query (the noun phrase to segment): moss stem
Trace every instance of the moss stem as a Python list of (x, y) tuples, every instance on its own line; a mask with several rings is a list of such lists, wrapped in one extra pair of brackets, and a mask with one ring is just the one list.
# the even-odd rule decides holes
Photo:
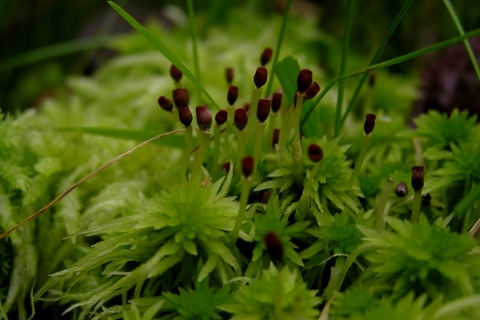
[(374, 214), (376, 218), (376, 222), (375, 226), (377, 230), (383, 230), (384, 228), (384, 217), (385, 209), (390, 191), (394, 180), (393, 178), (389, 178), (385, 187), (381, 195), (376, 199), (374, 207)]
[(256, 172), (257, 166), (259, 161), (260, 153), (262, 145), (263, 137), (265, 129), (266, 124), (261, 122), (257, 121), (255, 134), (254, 139), (253, 157), (255, 161), (254, 164), (254, 172)]
[[(257, 109), (259, 100), (260, 100), (263, 89), (262, 88), (254, 87), (250, 103), (250, 108), (249, 115), (251, 115), (251, 117), (255, 117), (257, 114)], [(253, 138), (255, 132), (255, 128), (254, 121), (249, 121), (247, 124), (246, 130), (249, 138), (249, 140)]]
[(421, 190), (416, 190), (414, 193), (413, 203), (412, 210), (411, 221), (412, 223), (416, 223), (418, 220), (420, 212), (421, 202)]
[(246, 130), (238, 130), (237, 145), (238, 143), (238, 160), (240, 163), (241, 159), (245, 156), (246, 147), (247, 143)]
[(293, 171), (295, 182), (297, 186), (303, 186), (304, 170), (302, 155), (303, 155), (300, 138), (300, 119), (303, 103), (304, 93), (298, 93), (297, 91), (296, 98), (295, 108), (293, 111), (293, 127), (294, 131), (293, 152), (293, 159), (294, 163), (293, 167)]
[(187, 169), (191, 169), (190, 158), (193, 147), (193, 131), (192, 126), (188, 126), (186, 127), (185, 128), (185, 142), (186, 144), (184, 158), (184, 162), (187, 166)]
[(210, 138), (210, 133), (209, 131), (205, 131), (199, 130), (200, 136), (200, 142), (198, 150), (196, 155), (194, 164), (192, 168), (192, 172), (191, 181), (195, 182), (196, 180), (197, 182), (200, 177), (201, 173), (201, 167), (206, 155)]
[(222, 126), (215, 124), (214, 129), (214, 149), (212, 161), (212, 167), (211, 167), (213, 171), (216, 171), (218, 166), (218, 161), (220, 152), (221, 136), (221, 130)]
[(250, 178), (245, 178), (247, 177), (242, 176), (241, 187), (241, 193), (239, 206), (239, 210), (234, 227), (231, 234), (231, 245), (235, 245), (240, 229), (241, 226), (245, 218), (246, 212), (246, 208), (248, 200), (250, 189)]
[(359, 173), (366, 155), (368, 148), (369, 143), (371, 136), (370, 134), (365, 134), (364, 132), (363, 136), (360, 152), (356, 162), (352, 173), (348, 183), (348, 189), (352, 189), (355, 182)]

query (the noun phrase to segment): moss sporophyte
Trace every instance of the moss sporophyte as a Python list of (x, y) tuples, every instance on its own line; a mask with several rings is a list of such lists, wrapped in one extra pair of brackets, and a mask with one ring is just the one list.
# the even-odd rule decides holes
[[(59, 318), (58, 309), (73, 319), (380, 319), (425, 319), (480, 318), (480, 250), (477, 237), (480, 227), (480, 125), (465, 112), (455, 111), (449, 116), (431, 112), (416, 119), (417, 129), (408, 129), (406, 114), (416, 95), (410, 78), (383, 72), (380, 68), (420, 55), (402, 56), (346, 74), (346, 46), (331, 45), (343, 59), (340, 75), (329, 82), (326, 71), (318, 68), (309, 43), (323, 39), (309, 19), (298, 19), (287, 28), (290, 4), (282, 16), (257, 19), (252, 10), (247, 18), (237, 12), (230, 13), (238, 23), (210, 29), (206, 40), (192, 39), (194, 73), (184, 52), (176, 46), (168, 47), (161, 42), (185, 41), (185, 30), (166, 34), (153, 24), (146, 29), (113, 2), (109, 3), (139, 34), (120, 37), (110, 45), (122, 54), (108, 62), (92, 77), (74, 77), (69, 80), (69, 94), (45, 101), (40, 109), (1, 118), (0, 135), (0, 226), (4, 231), (0, 245), (0, 318), (26, 319), (31, 314)], [(347, 81), (336, 97), (327, 93), (337, 81), (375, 70), (359, 108), (343, 110), (341, 94), (355, 100), (355, 91)], [(259, 32), (237, 39), (239, 46), (224, 48), (229, 36), (248, 32), (238, 22)], [(188, 1), (190, 34), (196, 36), (193, 1)], [(144, 37), (169, 60), (143, 47)]]

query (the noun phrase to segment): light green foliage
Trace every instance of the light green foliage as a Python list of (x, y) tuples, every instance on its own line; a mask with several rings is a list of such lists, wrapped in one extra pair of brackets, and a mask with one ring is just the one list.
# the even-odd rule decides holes
[(418, 295), (426, 293), (430, 300), (442, 296), (450, 299), (471, 294), (479, 290), (479, 281), (480, 255), (472, 251), (476, 246), (475, 241), (466, 234), (457, 234), (436, 225), (430, 225), (425, 218), (421, 217), (419, 222), (415, 224), (393, 218), (388, 218), (387, 223), (394, 231), (377, 232), (363, 227), (359, 227), (366, 236), (365, 241), (372, 245), (373, 251), (365, 256), (372, 263), (368, 270), (375, 276), (369, 280), (382, 288), (396, 297), (401, 297), (412, 290)]
[(431, 111), (427, 114), (420, 116), (414, 121), (418, 128), (415, 132), (416, 136), (426, 139), (427, 152), (431, 148), (433, 148), (441, 150), (447, 148), (452, 144), (456, 144), (474, 137), (472, 135), (476, 120), (476, 116), (468, 117), (468, 111), (459, 112), (458, 109), (454, 109), (451, 115), (441, 114), (436, 111)]
[[(434, 112), (418, 117), (416, 131), (406, 130), (406, 114), (416, 94), (410, 76), (402, 77), (380, 72), (373, 92), (362, 92), (366, 103), (348, 116), (339, 136), (332, 138), (337, 94), (329, 91), (302, 127), (303, 181), (295, 183), (290, 137), (281, 153), (272, 152), (269, 141), (264, 141), (256, 173), (250, 179), (252, 190), (237, 244), (232, 245), (229, 240), (239, 209), (239, 169), (232, 167), (227, 177), (221, 177), (218, 168), (212, 168), (212, 145), (201, 170), (205, 179), (200, 183), (189, 182), (181, 151), (185, 146), (181, 134), (142, 148), (79, 187), (43, 215), (11, 234), (7, 242), (0, 242), (0, 319), (5, 312), (13, 319), (27, 319), (31, 292), (35, 292), (35, 310), (43, 310), (43, 299), (57, 300), (66, 310), (66, 317), (102, 319), (318, 319), (321, 298), (334, 296), (329, 319), (442, 319), (449, 315), (479, 318), (474, 308), (480, 289), (480, 263), (478, 243), (466, 232), (480, 216), (475, 193), (461, 211), (468, 213), (461, 230), (456, 220), (449, 224), (449, 212), (480, 183), (480, 126), (464, 112), (453, 111), (450, 117)], [(141, 33), (113, 38), (109, 45), (119, 53), (90, 77), (74, 76), (67, 80), (68, 89), (33, 109), (15, 117), (2, 115), (0, 122), (0, 229), (11, 228), (96, 168), (148, 138), (180, 127), (176, 117), (159, 110), (156, 101), (161, 94), (170, 97), (175, 86), (167, 74), (171, 63), (153, 49), (143, 36), (161, 40), (187, 69), (191, 67), (187, 28), (166, 32), (157, 23), (150, 23)], [(198, 39), (202, 86), (221, 109), (226, 108), (224, 67), (234, 67), (239, 96), (236, 108), (250, 99), (253, 74), (259, 63), (258, 56), (265, 46), (274, 47), (282, 17), (233, 10), (225, 13), (227, 24), (201, 29), (206, 37)], [(291, 108), (299, 66), (312, 68), (315, 80), (323, 89), (328, 82), (324, 71), (317, 67), (318, 47), (328, 47), (326, 66), (340, 56), (341, 43), (317, 30), (314, 19), (304, 18), (290, 20), (277, 66), (267, 65), (270, 77), (277, 70), (271, 92), (283, 88), (285, 109)], [(412, 194), (400, 200), (391, 192), (385, 201), (386, 230), (374, 230), (376, 202), (389, 177), (409, 183), (411, 166), (425, 160), (426, 164), (425, 191), (433, 193), (431, 205), (422, 209), (424, 214), (416, 225), (399, 219), (410, 215)], [(378, 119), (357, 184), (348, 184), (360, 146), (364, 114), (375, 110)], [(218, 160), (236, 162), (236, 129), (227, 125)], [(284, 257), (275, 268), (266, 252), (264, 237), (269, 231), (279, 235)], [(313, 164), (306, 155), (309, 144), (318, 143), (324, 152), (317, 175), (312, 175)], [(183, 78), (180, 85), (191, 92), (190, 108), (208, 102), (195, 84)], [(296, 206), (307, 185), (310, 207), (299, 214)], [(355, 69), (365, 67), (364, 59), (352, 53), (348, 63)], [(424, 151), (417, 154), (410, 138), (419, 137)], [(271, 195), (267, 204), (258, 204), (259, 190)], [(352, 84), (345, 80), (345, 100), (351, 96)], [(290, 120), (282, 110), (276, 124)], [(306, 100), (303, 116), (316, 100)]]
[(380, 320), (385, 319), (400, 320), (407, 319), (416, 320), (433, 319), (432, 310), (424, 309), (426, 297), (421, 297), (415, 300), (412, 293), (397, 301), (390, 299), (376, 299), (368, 293), (368, 288), (362, 287), (345, 293), (341, 293), (335, 297), (331, 310), (331, 320), (338, 320), (348, 319), (361, 320)]
[[(233, 269), (239, 269), (237, 261), (225, 244), (225, 232), (232, 229), (239, 206), (232, 197), (224, 198), (228, 185), (221, 187), (224, 179), (203, 187), (180, 179), (171, 184), (169, 190), (164, 190), (152, 199), (146, 200), (132, 214), (112, 220), (83, 233), (88, 236), (101, 235), (106, 239), (95, 245), (93, 250), (69, 268), (54, 275), (36, 295), (40, 296), (58, 283), (67, 280), (80, 273), (86, 273), (105, 264), (104, 274), (121, 276), (114, 282), (108, 282), (101, 292), (95, 292), (86, 301), (80, 302), (75, 306), (84, 306), (80, 317), (85, 317), (91, 308), (97, 308), (110, 299), (125, 292), (136, 285), (139, 291), (144, 281), (153, 281), (182, 260), (186, 254), (202, 257), (207, 261), (197, 277), (202, 280), (214, 269), (220, 270), (222, 280), (226, 281), (227, 274), (233, 275)], [(187, 265), (186, 278), (191, 281), (192, 274), (187, 271), (197, 264)], [(138, 266), (131, 269), (132, 262)]]
[(278, 319), (279, 314), (286, 319), (316, 319), (319, 311), (315, 308), (321, 300), (315, 296), (316, 292), (308, 290), (305, 285), (298, 281), (298, 273), (286, 267), (280, 271), (271, 264), (268, 270), (264, 271), (260, 279), (254, 279), (246, 286), (241, 287), (234, 297), (234, 302), (221, 308), (233, 314), (232, 320), (247, 319), (251, 320), (270, 319)]
[(180, 294), (164, 293), (165, 301), (165, 309), (169, 309), (170, 304), (174, 310), (174, 314), (179, 314), (174, 318), (179, 320), (198, 319), (202, 320), (215, 319), (221, 319), (219, 307), (224, 304), (230, 299), (228, 287), (224, 287), (218, 290), (209, 287), (207, 279), (201, 282), (197, 282), (194, 290), (190, 289), (179, 289)]
[[(265, 214), (256, 213), (254, 217), (255, 235), (253, 239), (256, 243), (253, 253), (252, 261), (263, 260), (262, 268), (267, 267), (269, 259), (265, 251), (264, 236), (269, 232), (275, 232), (280, 238), (284, 248), (284, 260), (292, 267), (299, 266), (303, 266), (302, 260), (296, 250), (299, 247), (292, 242), (293, 238), (297, 238), (306, 237), (305, 229), (310, 225), (310, 221), (303, 221), (290, 224), (288, 221), (293, 209), (290, 205), (289, 199), (285, 199), (280, 208), (278, 194), (274, 193), (270, 196)], [(256, 271), (250, 270), (246, 272), (247, 275), (259, 273), (261, 269)]]

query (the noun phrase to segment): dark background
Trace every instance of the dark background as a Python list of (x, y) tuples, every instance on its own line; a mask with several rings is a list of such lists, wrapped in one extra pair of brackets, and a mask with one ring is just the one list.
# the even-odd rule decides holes
[[(78, 52), (50, 59), (45, 59), (17, 67), (9, 66), (11, 59), (29, 51), (76, 39), (92, 39), (95, 33), (113, 34), (132, 30), (129, 26), (121, 20), (105, 1), (95, 0), (72, 1), (58, 0), (0, 0), (0, 102), (0, 107), (3, 112), (16, 112), (32, 106), (41, 98), (62, 85), (66, 75), (91, 73), (96, 66), (91, 65), (95, 50)], [(389, 58), (412, 51), (441, 40), (458, 35), (454, 25), (442, 1), (414, 1), (383, 54)], [(357, 1), (350, 49), (370, 57), (404, 2), (400, 0), (380, 1)], [(331, 0), (321, 1), (294, 1), (292, 5), (292, 14), (315, 14), (318, 18), (318, 26), (341, 40), (344, 30), (346, 1)], [(196, 13), (203, 16), (209, 24), (223, 24), (224, 11), (236, 6), (252, 5), (263, 14), (279, 14), (283, 5), (283, 1), (249, 1), (204, 0), (195, 2)], [(142, 22), (153, 15), (159, 17), (167, 27), (173, 27), (175, 23), (162, 18), (162, 7), (174, 4), (186, 10), (186, 1), (171, 1), (137, 0), (116, 2)], [(451, 0), (466, 32), (480, 27), (480, 2), (468, 0)], [(425, 58), (419, 58), (391, 70), (395, 72), (407, 72), (420, 69), (429, 62)]]

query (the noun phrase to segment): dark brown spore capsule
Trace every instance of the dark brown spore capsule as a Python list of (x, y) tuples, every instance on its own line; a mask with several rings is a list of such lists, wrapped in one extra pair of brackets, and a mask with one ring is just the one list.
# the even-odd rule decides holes
[(222, 165), (222, 169), (225, 170), (226, 173), (229, 173), (230, 171), (231, 166), (230, 162), (227, 162)]
[(273, 146), (279, 143), (279, 141), (280, 129), (274, 129), (273, 133), (272, 142), (272, 146)]
[(190, 126), (192, 122), (193, 118), (193, 116), (189, 108), (187, 107), (183, 107), (178, 110), (179, 114), (179, 119), (182, 124), (186, 127)]
[(264, 190), (262, 194), (261, 201), (262, 204), (267, 204), (271, 195), (271, 191), (265, 190)]
[(270, 112), (270, 100), (266, 99), (261, 99), (258, 101), (257, 110), (257, 118), (260, 123), (264, 123), (268, 117)]
[(323, 158), (323, 151), (321, 147), (317, 144), (311, 144), (308, 149), (308, 156), (311, 161), (316, 163), (322, 160)]
[(366, 117), (364, 124), (364, 132), (367, 134), (369, 134), (374, 130), (375, 126), (376, 115), (372, 114), (367, 114)]
[(369, 76), (368, 82), (370, 87), (374, 87), (375, 85), (376, 80), (376, 76), (375, 73), (370, 73)]
[(230, 86), (228, 90), (227, 99), (229, 104), (232, 105), (235, 103), (238, 97), (238, 87), (236, 86)]
[(242, 160), (241, 165), (242, 163), (242, 172), (243, 176), (247, 178), (251, 176), (253, 172), (254, 168), (254, 158), (251, 156), (245, 156)]
[(270, 231), (264, 235), (264, 242), (267, 252), (273, 262), (281, 262), (283, 258), (284, 250), (282, 242), (280, 238), (276, 232)]
[(263, 51), (260, 58), (261, 65), (264, 66), (270, 61), (272, 57), (273, 51), (272, 49), (267, 47)]
[(216, 113), (215, 117), (215, 121), (218, 126), (222, 125), (227, 121), (228, 117), (228, 112), (225, 110), (220, 110)]
[(282, 97), (283, 97), (282, 93), (277, 92), (273, 94), (271, 104), (271, 109), (274, 113), (278, 112), (281, 107), (282, 101)]
[(227, 67), (225, 71), (225, 76), (228, 84), (231, 85), (233, 81), (234, 76), (234, 72), (233, 68), (229, 67)]
[(247, 125), (248, 121), (248, 117), (244, 108), (239, 108), (235, 110), (234, 119), (234, 123), (237, 129), (241, 131), (244, 130)]
[(258, 67), (255, 73), (254, 78), (254, 82), (257, 88), (262, 88), (260, 87), (264, 86), (267, 81), (268, 76), (268, 72), (266, 68), (262, 67)]
[(172, 64), (170, 68), (170, 75), (175, 82), (179, 82), (181, 79), (183, 74), (182, 73), (176, 66)]
[(421, 203), (422, 207), (426, 207), (430, 206), (432, 198), (430, 194), (431, 193), (426, 193), (428, 194), (422, 195), (422, 199)]
[(181, 89), (176, 89), (172, 91), (173, 100), (176, 107), (179, 109), (183, 107), (188, 107), (189, 101), (189, 95), (188, 90), (179, 88)]
[(160, 96), (158, 99), (158, 103), (161, 108), (166, 111), (170, 112), (173, 110), (173, 106), (172, 101), (164, 96)]
[(423, 189), (424, 183), (424, 167), (422, 166), (413, 166), (412, 169), (412, 174), (411, 181), (412, 187), (415, 191), (419, 191)]
[(312, 79), (313, 75), (311, 70), (307, 69), (302, 69), (299, 73), (297, 79), (297, 90), (301, 93), (305, 93), (312, 83)]
[(405, 182), (402, 181), (398, 183), (395, 188), (395, 193), (398, 197), (402, 198), (406, 196), (408, 193), (408, 188)]
[(201, 131), (209, 131), (211, 127), (212, 123), (212, 115), (210, 111), (206, 105), (204, 105), (196, 107), (197, 124)]
[(310, 85), (305, 93), (305, 95), (304, 99), (306, 100), (314, 98), (318, 93), (320, 91), (320, 87), (318, 83), (316, 82), (312, 82), (312, 84)]

